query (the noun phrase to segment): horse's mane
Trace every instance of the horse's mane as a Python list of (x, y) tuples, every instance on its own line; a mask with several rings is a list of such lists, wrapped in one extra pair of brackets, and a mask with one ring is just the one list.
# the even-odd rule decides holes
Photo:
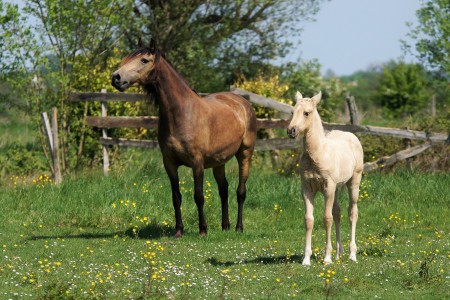
[(176, 70), (176, 69), (170, 60), (166, 57), (164, 53), (162, 53), (158, 48), (156, 51), (156, 58), (155, 63), (158, 63), (161, 56), (164, 59), (172, 69), (176, 72), (179, 77), (194, 93), (198, 95), (198, 92), (190, 86), (189, 82), (182, 76), (180, 72)]
[[(190, 86), (187, 80), (179, 73), (171, 62), (162, 51), (161, 51), (157, 48), (145, 47), (141, 47), (128, 54), (122, 61), (122, 65), (126, 63), (126, 62), (139, 55), (150, 54), (151, 54), (155, 55), (155, 59), (154, 64), (156, 65), (156, 69), (159, 63), (161, 58), (163, 58), (171, 68), (175, 71), (178, 76), (192, 91), (198, 95), (198, 92), (192, 88)], [(147, 86), (147, 91), (150, 95), (154, 93), (154, 86), (152, 83), (148, 88)], [(151, 74), (149, 80), (150, 82), (154, 82), (154, 76), (158, 76), (155, 74)]]

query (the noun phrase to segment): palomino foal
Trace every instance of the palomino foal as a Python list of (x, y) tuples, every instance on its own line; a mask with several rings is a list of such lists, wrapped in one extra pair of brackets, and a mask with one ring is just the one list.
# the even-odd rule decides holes
[(287, 131), (289, 137), (294, 138), (302, 134), (304, 149), (300, 164), (300, 168), (302, 184), (302, 194), (305, 206), (305, 216), (306, 238), (305, 254), (302, 265), (310, 265), (310, 258), (312, 254), (311, 245), (311, 238), (314, 220), (313, 214), (315, 194), (320, 191), (324, 196), (325, 202), (325, 209), (323, 217), (323, 223), (326, 229), (326, 251), (324, 260), (326, 264), (332, 263), (331, 227), (334, 219), (336, 228), (337, 250), (337, 260), (343, 251), (340, 233), (340, 208), (338, 202), (338, 191), (341, 186), (346, 185), (348, 189), (350, 199), (348, 213), (351, 226), (350, 259), (356, 262), (356, 253), (357, 249), (355, 239), (358, 214), (357, 204), (359, 193), (359, 189), (363, 168), (363, 149), (357, 137), (352, 133), (335, 130), (325, 134), (317, 109), (317, 105), (321, 99), (321, 92), (311, 98), (304, 98), (298, 91), (296, 97), (296, 104), (293, 110), (293, 116)]

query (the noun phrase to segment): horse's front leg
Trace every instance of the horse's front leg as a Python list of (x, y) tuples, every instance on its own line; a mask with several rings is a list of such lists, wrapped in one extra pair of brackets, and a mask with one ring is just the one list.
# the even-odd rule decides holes
[(193, 167), (194, 187), (194, 197), (196, 205), (197, 205), (199, 221), (199, 230), (201, 236), (206, 236), (207, 232), (207, 226), (204, 214), (204, 193), (203, 189), (204, 173), (203, 163)]
[(328, 264), (332, 263), (332, 248), (333, 250), (331, 239), (331, 234), (333, 222), (333, 213), (332, 213), (334, 205), (335, 199), (336, 186), (333, 184), (328, 184), (328, 186), (324, 189), (325, 207), (323, 218), (323, 223), (326, 230), (326, 245), (324, 263)]
[(180, 192), (179, 181), (178, 170), (178, 166), (173, 163), (167, 158), (163, 158), (163, 161), (166, 172), (168, 175), (171, 184), (172, 198), (173, 207), (174, 207), (176, 225), (175, 226), (176, 231), (175, 236), (177, 239), (183, 235), (183, 225), (181, 211), (182, 196)]
[(218, 185), (219, 193), (221, 199), (222, 213), (222, 230), (229, 230), (230, 228), (229, 216), (228, 211), (228, 183), (226, 179), (225, 172), (225, 165), (222, 165), (217, 167), (213, 168), (213, 174), (216, 181)]
[(314, 209), (314, 200), (316, 192), (307, 184), (302, 184), (302, 196), (304, 201), (305, 211), (304, 221), (305, 225), (306, 232), (305, 239), (305, 245), (304, 256), (303, 261), (301, 265), (310, 266), (310, 258), (312, 254), (311, 240), (312, 238), (312, 232), (314, 224), (314, 217), (313, 213)]

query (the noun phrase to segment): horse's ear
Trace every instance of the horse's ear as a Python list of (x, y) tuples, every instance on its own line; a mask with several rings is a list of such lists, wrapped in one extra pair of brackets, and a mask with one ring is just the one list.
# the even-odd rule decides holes
[(317, 94), (312, 98), (311, 98), (315, 105), (316, 105), (320, 102), (322, 95), (321, 91), (320, 90), (318, 94)]
[(138, 44), (138, 48), (143, 48), (144, 47), (143, 42), (141, 37), (138, 38), (137, 46)]
[(155, 53), (156, 49), (156, 43), (154, 39), (152, 38), (151, 38), (149, 47), (151, 51), (151, 53)]
[(298, 91), (297, 91), (295, 96), (296, 100), (296, 102), (300, 101), (303, 97), (302, 98), (302, 94)]

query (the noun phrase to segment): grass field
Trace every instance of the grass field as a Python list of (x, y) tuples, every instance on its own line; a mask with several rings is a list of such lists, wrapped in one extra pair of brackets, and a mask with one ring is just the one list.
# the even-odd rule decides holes
[[(360, 218), (357, 229), (358, 263), (348, 261), (349, 226), (347, 220), (347, 194), (343, 193), (340, 200), (343, 214), (343, 233), (346, 253), (342, 259), (326, 266), (322, 263), (325, 240), (321, 218), (324, 200), (317, 197), (313, 238), (314, 259), (310, 268), (301, 265), (304, 244), (303, 205), (300, 195), (299, 177), (283, 175), (255, 166), (248, 183), (247, 200), (244, 207), (244, 233), (221, 232), (220, 203), (213, 176), (209, 170), (205, 181), (205, 212), (208, 223), (208, 236), (203, 238), (198, 235), (197, 213), (192, 194), (193, 184), (189, 169), (181, 169), (182, 207), (185, 235), (180, 239), (172, 239), (174, 221), (169, 182), (162, 168), (160, 153), (154, 152), (143, 167), (130, 166), (105, 178), (99, 174), (67, 179), (57, 188), (46, 176), (36, 177), (31, 185), (24, 185), (20, 177), (12, 177), (9, 187), (0, 187), (1, 202), (0, 211), (0, 299), (273, 299), (450, 299), (450, 175), (400, 172), (396, 174), (371, 174), (364, 177), (359, 205)], [(236, 220), (235, 192), (237, 173), (236, 163), (232, 162), (228, 169), (230, 185), (230, 215), (233, 228)]]

